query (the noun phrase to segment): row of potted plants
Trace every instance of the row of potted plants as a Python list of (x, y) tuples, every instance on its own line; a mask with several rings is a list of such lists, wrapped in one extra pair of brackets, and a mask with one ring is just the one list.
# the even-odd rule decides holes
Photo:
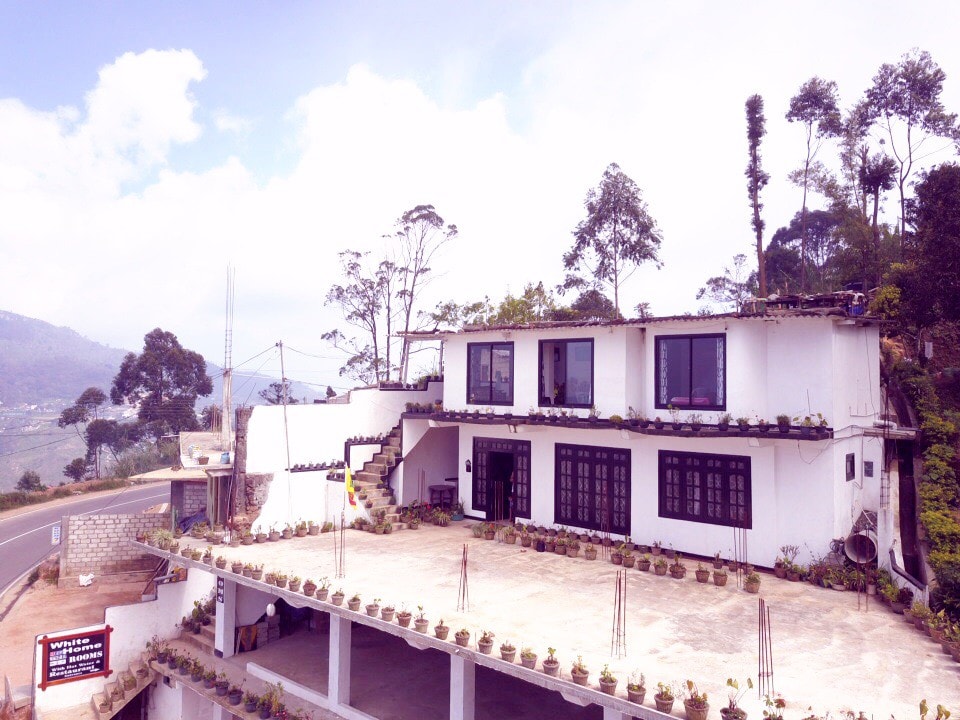
[(954, 661), (960, 663), (960, 623), (952, 621), (942, 609), (936, 613), (919, 600), (915, 600), (909, 608), (904, 609), (903, 614), (905, 620), (910, 623), (918, 630), (927, 634), (934, 642), (939, 643), (943, 652), (950, 655)]
[(180, 676), (188, 677), (191, 681), (200, 685), (205, 689), (213, 691), (216, 696), (225, 698), (230, 705), (237, 706), (243, 704), (245, 713), (257, 712), (260, 718), (281, 718), (285, 720), (308, 720), (313, 717), (311, 713), (301, 709), (290, 712), (282, 701), (283, 693), (282, 683), (266, 683), (266, 689), (262, 694), (243, 690), (243, 682), (237, 685), (230, 682), (225, 672), (204, 665), (199, 658), (195, 658), (188, 653), (179, 653), (171, 650), (168, 642), (155, 635), (146, 645), (149, 658), (160, 666), (176, 672)]

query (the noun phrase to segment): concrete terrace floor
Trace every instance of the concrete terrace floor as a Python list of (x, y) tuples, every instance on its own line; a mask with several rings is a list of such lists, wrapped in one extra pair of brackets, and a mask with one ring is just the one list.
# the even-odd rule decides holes
[[(335, 578), (334, 533), (234, 548), (217, 546), (214, 554), (315, 580), (327, 576), (333, 590), (342, 587), (348, 597), (359, 592), (364, 604), (375, 599), (415, 612), (422, 605), (432, 627), (441, 617), (453, 632), (466, 626), (474, 644), (482, 629), (496, 633), (495, 655), (500, 643), (509, 638), (518, 649), (529, 646), (543, 659), (549, 646), (556, 648), (563, 676), (569, 678), (569, 666), (580, 654), (589, 668), (592, 687), (605, 663), (620, 679), (616, 694), (624, 698), (627, 679), (634, 670), (645, 673), (648, 690), (644, 705), (652, 708), (656, 683), (692, 680), (710, 696), (711, 714), (726, 704), (726, 678), (758, 679), (758, 597), (764, 598), (771, 615), (775, 689), (787, 702), (786, 719), (846, 711), (865, 712), (868, 717), (916, 717), (919, 700), (960, 710), (960, 666), (929, 639), (877, 601), (849, 592), (843, 593), (780, 580), (764, 573), (759, 597), (739, 589), (732, 573), (725, 588), (699, 584), (694, 578), (695, 560), (685, 559), (688, 571), (683, 581), (627, 569), (626, 620), (626, 655), (610, 657), (617, 566), (603, 560), (573, 559), (473, 537), (468, 520), (443, 528), (428, 526), (384, 536), (353, 530), (345, 531), (345, 578)], [(456, 612), (464, 544), (468, 551), (469, 612)], [(754, 719), (762, 716), (762, 704), (754, 690), (740, 704)], [(183, 537), (180, 543), (205, 547), (205, 542)], [(682, 703), (674, 705), (674, 715), (683, 716)]]

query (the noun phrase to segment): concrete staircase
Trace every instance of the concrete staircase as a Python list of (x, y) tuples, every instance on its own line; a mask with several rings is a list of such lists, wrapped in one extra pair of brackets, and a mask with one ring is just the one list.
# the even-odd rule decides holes
[(377, 513), (382, 510), (386, 511), (386, 521), (392, 523), (394, 531), (400, 529), (398, 506), (392, 502), (392, 492), (388, 489), (377, 488), (379, 484), (386, 478), (401, 459), (401, 433), (399, 424), (393, 428), (385, 438), (379, 450), (370, 461), (365, 463), (363, 469), (357, 472), (354, 479), (355, 492), (367, 491), (367, 501), (372, 502), (372, 507), (365, 509), (365, 501), (358, 500), (363, 506), (371, 521), (375, 522)]
[(129, 668), (120, 672), (115, 681), (106, 683), (102, 692), (96, 693), (91, 697), (91, 707), (97, 720), (108, 720), (118, 714), (123, 708), (128, 703), (146, 687), (152, 683), (156, 674), (149, 664), (149, 658), (144, 652), (139, 659), (130, 664)]

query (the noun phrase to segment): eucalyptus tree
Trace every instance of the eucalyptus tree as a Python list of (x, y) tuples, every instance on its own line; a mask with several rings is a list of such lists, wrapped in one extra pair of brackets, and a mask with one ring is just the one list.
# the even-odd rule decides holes
[(748, 180), (747, 187), (752, 209), (751, 225), (755, 235), (758, 270), (758, 288), (760, 297), (767, 297), (767, 288), (763, 244), (764, 222), (761, 217), (760, 212), (763, 206), (760, 200), (760, 192), (769, 181), (769, 174), (762, 170), (760, 151), (760, 143), (766, 132), (762, 96), (755, 94), (746, 99), (745, 108), (747, 125), (748, 155), (749, 159), (745, 174)]
[(570, 290), (585, 291), (607, 285), (613, 290), (612, 318), (620, 315), (619, 295), (621, 286), (643, 262), (652, 262), (660, 268), (658, 253), (662, 238), (655, 221), (649, 213), (638, 186), (616, 163), (611, 163), (606, 169), (598, 186), (589, 190), (585, 200), (586, 218), (579, 223), (573, 232), (574, 242), (570, 250), (563, 255), (563, 262), (567, 275), (558, 290), (561, 294)]
[[(915, 48), (902, 56), (899, 64), (883, 64), (873, 79), (873, 85), (866, 92), (867, 105), (873, 117), (881, 123), (885, 132), (889, 150), (898, 167), (896, 182), (899, 192), (901, 249), (905, 239), (907, 211), (906, 187), (917, 162), (952, 145), (958, 138), (957, 115), (946, 111), (941, 99), (946, 74), (932, 58), (929, 52)], [(942, 147), (931, 146), (931, 142), (938, 139), (948, 140)]]
[(803, 84), (797, 94), (791, 99), (786, 118), (789, 122), (800, 122), (804, 127), (806, 139), (806, 152), (802, 168), (791, 175), (791, 179), (802, 188), (803, 194), (801, 214), (800, 252), (800, 292), (806, 292), (807, 199), (810, 183), (812, 166), (825, 138), (840, 133), (841, 119), (837, 101), (837, 84), (833, 81), (827, 81), (815, 76)]

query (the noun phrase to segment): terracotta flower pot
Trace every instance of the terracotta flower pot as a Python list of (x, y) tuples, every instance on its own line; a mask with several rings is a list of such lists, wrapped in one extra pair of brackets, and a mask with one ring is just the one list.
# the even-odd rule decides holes
[(659, 712), (670, 714), (674, 703), (674, 698), (670, 697), (669, 699), (663, 698), (658, 694), (655, 694), (654, 697), (656, 708)]
[(685, 700), (684, 705), (685, 713), (687, 720), (705, 720), (709, 711), (709, 704), (704, 704), (702, 707), (695, 704), (690, 700)]
[(575, 668), (571, 669), (571, 677), (574, 683), (582, 686), (586, 686), (588, 684), (589, 672), (582, 672)]
[(543, 661), (542, 666), (543, 672), (547, 675), (555, 677), (559, 675), (559, 663), (556, 659), (552, 660), (547, 659)]
[(531, 669), (535, 669), (537, 660), (537, 654), (532, 654), (527, 656), (521, 655), (521, 665), (525, 668)]
[(645, 695), (645, 688), (638, 689), (632, 689), (628, 684), (627, 691), (627, 696), (629, 701), (638, 704), (643, 704), (644, 699)]

